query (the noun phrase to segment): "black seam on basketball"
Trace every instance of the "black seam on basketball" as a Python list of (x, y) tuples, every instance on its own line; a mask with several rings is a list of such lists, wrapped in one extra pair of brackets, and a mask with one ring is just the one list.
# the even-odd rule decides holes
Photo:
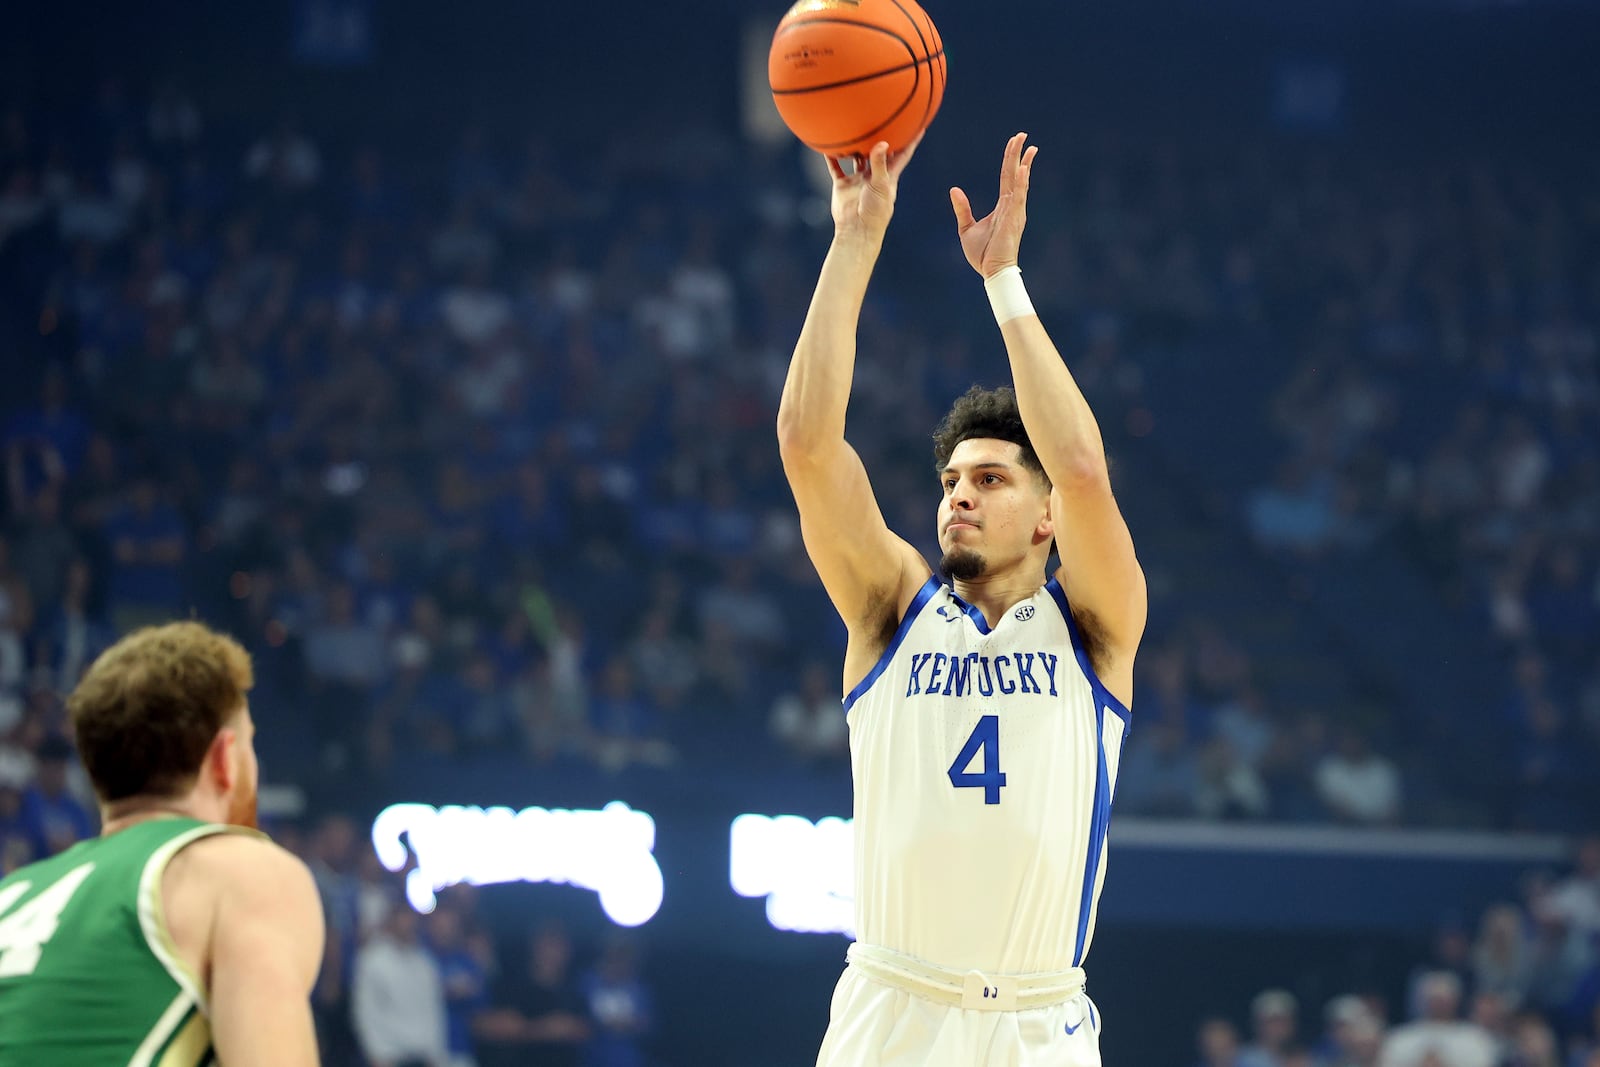
[(856, 143), (875, 134), (893, 123), (913, 100), (916, 95), (919, 83), (914, 83), (908, 95), (889, 117), (875, 127), (847, 140), (820, 144), (811, 144), (811, 148), (824, 151), (845, 146)]
[(923, 54), (929, 56), (930, 60), (929, 81), (929, 89), (924, 107), (924, 114), (919, 126), (926, 128), (929, 122), (933, 104), (934, 92), (931, 45), (929, 40), (923, 33), (922, 29), (900, 0), (891, 0), (896, 7), (911, 25), (921, 44)]
[(937, 56), (929, 56), (899, 66), (852, 78), (824, 84), (795, 89), (771, 89), (774, 96), (798, 95), (856, 84), (887, 75), (901, 72), (918, 67), (925, 63), (931, 64), (932, 60), (942, 57), (942, 52)]
[(936, 56), (939, 60), (939, 70), (941, 81), (941, 90), (947, 82), (947, 62), (942, 40), (930, 17), (924, 9), (923, 18), (926, 24), (930, 40), (938, 45)]
[(937, 56), (939, 60), (939, 67), (941, 83), (941, 91), (947, 83), (947, 61), (941, 39), (930, 17), (924, 12), (924, 18), (927, 23), (930, 35), (939, 45)]
[(922, 47), (921, 51), (925, 55), (931, 56), (930, 43), (914, 19), (899, 0), (891, 0), (912, 27), (917, 36)]
[(896, 121), (915, 98), (921, 83), (921, 59), (911, 69), (915, 70), (916, 78), (906, 97), (896, 109), (878, 125), (845, 141), (833, 142), (810, 146), (816, 149), (825, 151), (831, 149), (847, 146), (873, 136)]

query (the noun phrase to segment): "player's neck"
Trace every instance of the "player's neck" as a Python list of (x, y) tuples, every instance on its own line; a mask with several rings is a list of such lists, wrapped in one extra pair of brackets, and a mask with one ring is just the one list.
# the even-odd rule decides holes
[(964, 602), (978, 609), (992, 628), (1009, 608), (1032, 596), (1045, 581), (1037, 567), (1017, 567), (1003, 574), (986, 574), (970, 581), (958, 580), (953, 582), (954, 591)]
[(130, 797), (101, 806), (101, 837), (107, 836), (141, 823), (164, 818), (182, 818), (203, 819), (185, 798)]

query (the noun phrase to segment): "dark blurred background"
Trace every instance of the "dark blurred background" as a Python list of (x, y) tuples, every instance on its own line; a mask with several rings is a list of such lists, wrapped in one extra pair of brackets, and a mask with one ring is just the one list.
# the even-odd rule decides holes
[[(0, 34), (0, 501), (0, 871), (94, 832), (93, 806), (63, 733), (62, 697), (89, 659), (130, 626), (191, 613), (230, 630), (253, 651), (269, 828), (316, 869), (333, 935), (317, 1002), (329, 1065), (404, 1061), (420, 1019), (442, 1011), (456, 1063), (811, 1064), (847, 938), (773, 930), (761, 903), (729, 887), (730, 825), (738, 814), (848, 816), (850, 775), (836, 688), (844, 635), (804, 556), (772, 433), (781, 379), (830, 233), (822, 167), (774, 123), (762, 64), (781, 6), (278, 0), (256, 5), (12, 5)], [(998, 332), (955, 239), (944, 190), (959, 183), (986, 205), (1004, 138), (1022, 128), (1041, 146), (1022, 260), (1033, 298), (1098, 413), (1152, 597), (1091, 973), (1107, 1064), (1226, 1067), (1595, 1067), (1600, 1054), (1600, 184), (1600, 8), (1586, 2), (1410, 2), (932, 3), (950, 58), (947, 100), (909, 174), (864, 314), (850, 429), (892, 527), (932, 547), (931, 427), (966, 385), (1006, 380)], [(375, 815), (393, 803), (598, 810), (613, 800), (650, 814), (665, 897), (648, 923), (620, 928), (580, 882), (617, 858), (600, 839), (511, 884), (445, 887), (418, 926), (401, 875), (429, 865), (415, 832), (391, 875), (367, 841)], [(384, 1009), (399, 959), (437, 976)], [(485, 833), (450, 882), (517, 844)]]

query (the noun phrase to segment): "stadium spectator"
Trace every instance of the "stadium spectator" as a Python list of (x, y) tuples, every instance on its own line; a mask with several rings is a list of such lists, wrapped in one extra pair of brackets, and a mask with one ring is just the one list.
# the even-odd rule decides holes
[(1198, 761), (1198, 782), (1194, 797), (1194, 809), (1207, 818), (1224, 820), (1259, 819), (1268, 814), (1269, 797), (1265, 785), (1256, 769), (1241, 757), (1230, 740), (1223, 736), (1214, 736), (1201, 749)]
[(1244, 1067), (1245, 1062), (1242, 1058), (1238, 1032), (1231, 1022), (1221, 1018), (1210, 1018), (1202, 1021), (1198, 1029), (1196, 1041), (1199, 1055), (1196, 1067)]
[(33, 781), (22, 792), (20, 815), (35, 856), (51, 856), (92, 835), (97, 831), (96, 820), (90, 809), (69, 787), (69, 770), (77, 760), (76, 749), (63, 737), (52, 734), (38, 746), (36, 771)]
[(448, 1036), (449, 1067), (476, 1067), (475, 1049), (472, 1031), (473, 1021), (487, 1006), (492, 960), (486, 961), (482, 953), (473, 951), (462, 916), (442, 899), (440, 905), (426, 921), (426, 939), (437, 965), (444, 995)]
[(1539, 1016), (1525, 1015), (1516, 1019), (1514, 1026), (1514, 1061), (1518, 1067), (1563, 1067), (1563, 1059), (1555, 1033), (1549, 1024)]
[(1280, 989), (1268, 989), (1257, 994), (1251, 1002), (1252, 1041), (1242, 1050), (1240, 1058), (1241, 1067), (1281, 1067), (1289, 1052), (1295, 1045), (1298, 1028), (1298, 1001), (1290, 992)]
[(162, 498), (160, 487), (152, 475), (135, 479), (125, 508), (108, 519), (103, 532), (115, 565), (111, 573), (109, 593), (113, 625), (118, 633), (125, 633), (140, 626), (162, 621), (180, 612), (185, 596), (184, 565), (188, 551), (188, 539), (180, 513)]
[(42, 487), (18, 509), (8, 538), (12, 563), (26, 579), (32, 603), (48, 613), (61, 600), (70, 563), (78, 556), (80, 549), (75, 536), (61, 516), (61, 490), (59, 484), (51, 483)]
[(1193, 752), (1185, 742), (1181, 726), (1166, 720), (1154, 719), (1130, 736), (1126, 744), (1119, 773), (1118, 802), (1126, 813), (1162, 817), (1191, 817), (1196, 811), (1199, 786), (1198, 770)]
[(593, 1021), (593, 1032), (585, 1051), (585, 1062), (593, 1067), (641, 1067), (648, 1062), (646, 1048), (655, 1027), (653, 997), (640, 972), (638, 948), (628, 936), (619, 932), (612, 935), (603, 946), (599, 957), (580, 981), (589, 1016)]
[(775, 701), (769, 714), (769, 729), (800, 762), (836, 762), (848, 753), (848, 734), (845, 716), (839, 702), (836, 679), (826, 666), (817, 661), (806, 665), (801, 673), (799, 689), (785, 692)]
[(37, 858), (30, 834), (22, 818), (22, 795), (18, 786), (9, 780), (0, 780), (0, 873), (8, 874), (20, 867), (32, 862)]
[(27, 639), (34, 625), (34, 608), (26, 576), (13, 568), (9, 540), (0, 535), (0, 699), (19, 702), (27, 671)]
[(1474, 1002), (1488, 994), (1498, 997), (1505, 1012), (1515, 1012), (1526, 998), (1531, 968), (1530, 952), (1525, 937), (1524, 921), (1520, 912), (1512, 905), (1500, 904), (1486, 910), (1481, 918), (1477, 937), (1472, 950)]
[(1321, 1061), (1324, 1067), (1376, 1067), (1382, 1042), (1383, 1031), (1382, 1024), (1362, 998), (1353, 994), (1344, 994), (1330, 1000), (1324, 1008), (1325, 1035), (1321, 1048)]
[(396, 1067), (449, 1067), (447, 1004), (438, 964), (419, 939), (420, 916), (408, 906), (394, 907), (356, 953), (351, 986), (351, 1009), (353, 1026), (362, 1052), (370, 1063)]
[(1462, 990), (1460, 980), (1451, 972), (1437, 971), (1424, 976), (1420, 984), (1421, 1014), (1413, 1020), (1392, 1028), (1384, 1040), (1380, 1061), (1381, 1067), (1424, 1067), (1430, 1056), (1452, 1067), (1495, 1067), (1495, 1045), (1489, 1034), (1475, 1023), (1462, 1019), (1460, 1014)]
[(1514, 1009), (1505, 996), (1497, 992), (1481, 991), (1473, 996), (1467, 1016), (1469, 1021), (1482, 1029), (1494, 1046), (1494, 1061), (1497, 1065), (1516, 1061), (1516, 1041), (1513, 1027), (1516, 1017)]
[(1571, 874), (1554, 885), (1542, 902), (1542, 910), (1546, 915), (1562, 919), (1577, 940), (1591, 939), (1600, 934), (1600, 835), (1590, 835), (1582, 839), (1577, 846), (1574, 868)]
[(594, 1031), (587, 1002), (572, 973), (573, 943), (563, 927), (547, 921), (526, 939), (527, 955), (497, 976), (493, 984), (490, 1005), (476, 1016), (473, 1023), (481, 1067), (575, 1067), (583, 1061), (583, 1049)]
[(1332, 814), (1341, 821), (1367, 825), (1383, 825), (1395, 823), (1400, 816), (1401, 786), (1399, 772), (1391, 761), (1373, 751), (1364, 732), (1354, 726), (1342, 729), (1337, 750), (1323, 757), (1315, 771), (1318, 796)]

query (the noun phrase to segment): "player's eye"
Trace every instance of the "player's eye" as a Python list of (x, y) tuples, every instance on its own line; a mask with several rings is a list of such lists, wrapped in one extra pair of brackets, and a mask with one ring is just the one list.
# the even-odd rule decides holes
[(948, 491), (953, 489), (956, 483), (956, 479), (952, 478), (945, 478), (942, 483), (945, 490)]

